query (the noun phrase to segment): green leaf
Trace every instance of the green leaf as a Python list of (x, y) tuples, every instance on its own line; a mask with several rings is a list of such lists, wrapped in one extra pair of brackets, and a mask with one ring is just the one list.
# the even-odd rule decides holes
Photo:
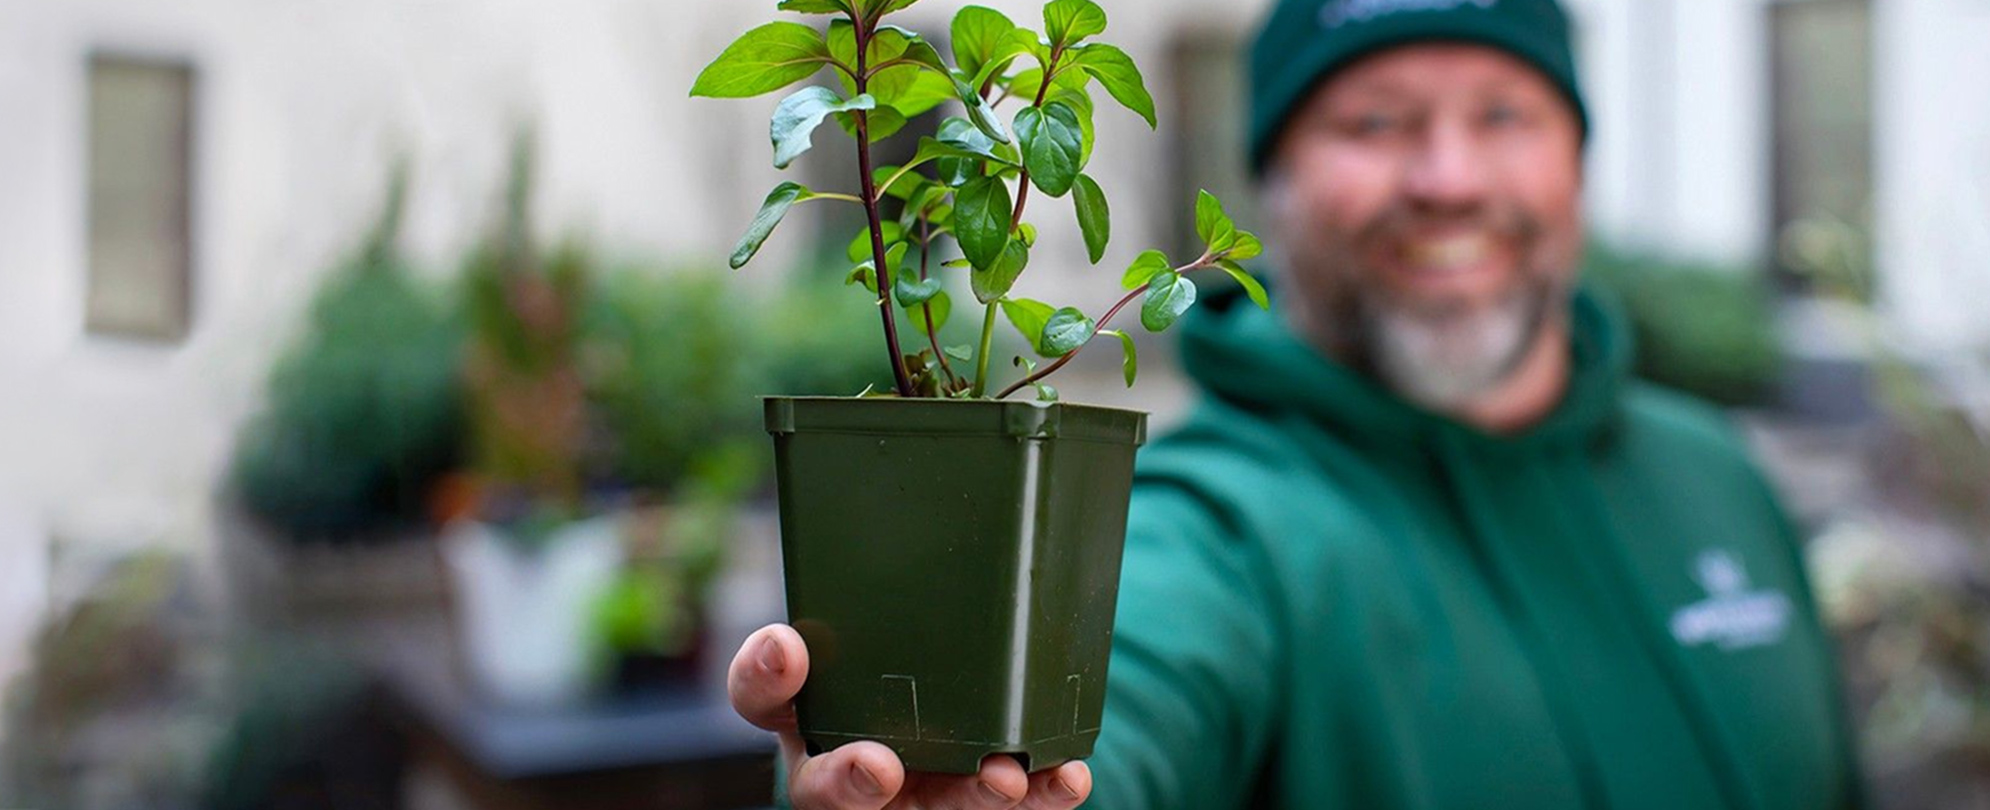
[(1196, 206), (1196, 230), (1199, 237), (1207, 246), (1208, 251), (1213, 254), (1220, 253), (1231, 248), (1236, 242), (1236, 230), (1234, 224), (1224, 211), (1220, 200), (1206, 190), (1199, 190)]
[(909, 120), (955, 98), (951, 77), (941, 73), (914, 68), (912, 82), (889, 105)]
[(1164, 273), (1170, 272), (1171, 268), (1168, 258), (1160, 250), (1148, 250), (1141, 253), (1129, 267), (1123, 276), (1122, 281), (1123, 288), (1129, 290), (1136, 289)]
[[(948, 73), (936, 50), (914, 32), (895, 26), (881, 24), (870, 39), (865, 54), (865, 68), (874, 72), (866, 82), (865, 91), (876, 98), (881, 107), (893, 107), (908, 117), (930, 109), (940, 100), (953, 96)], [(857, 64), (855, 29), (849, 20), (835, 20), (829, 26), (825, 41), (826, 50), (837, 61), (854, 69)], [(849, 75), (838, 70), (836, 74), (846, 93), (856, 93), (855, 83)], [(944, 84), (922, 84), (920, 74), (932, 71), (938, 80), (946, 80)], [(944, 85), (946, 92), (939, 100), (934, 99), (934, 91)]]
[(903, 258), (910, 246), (907, 242), (898, 242), (889, 245), (886, 250), (887, 271), (902, 267)]
[(1027, 265), (1029, 258), (1028, 248), (1023, 242), (1011, 240), (1006, 246), (997, 262), (987, 269), (976, 268), (970, 272), (971, 289), (978, 301), (985, 305), (1007, 294), (1013, 287), (1016, 280)]
[(1020, 238), (1023, 244), (1029, 247), (1034, 247), (1037, 240), (1037, 230), (1035, 226), (1026, 222), (1017, 224), (1017, 234)]
[(997, 143), (1009, 143), (1011, 139), (1001, 122), (992, 105), (958, 77), (954, 77), (952, 81), (957, 96), (966, 108), (969, 114), (968, 118), (977, 128)]
[(875, 19), (880, 16), (901, 10), (917, 2), (919, 0), (862, 0), (864, 15), (868, 18)]
[(909, 202), (913, 196), (933, 185), (923, 176), (915, 172), (906, 172), (900, 176), (899, 171), (902, 167), (890, 165), (873, 168), (873, 180), (879, 193), (887, 197)]
[(1017, 27), (1007, 16), (996, 10), (981, 6), (968, 5), (958, 11), (950, 26), (950, 42), (956, 65), (964, 75), (973, 76), (978, 74), (985, 65), (998, 58), (1006, 37)]
[(1069, 106), (1059, 102), (1049, 102), (1043, 108), (1027, 107), (1016, 116), (1015, 129), (1032, 182), (1045, 193), (1053, 197), (1060, 197), (1069, 192), (1081, 167), (1082, 133), (1077, 115)]
[(1262, 254), (1263, 246), (1258, 237), (1249, 232), (1238, 230), (1235, 234), (1233, 244), (1226, 250), (1226, 257), (1231, 260), (1240, 261), (1256, 257)]
[[(918, 150), (908, 165), (915, 166), (943, 158), (992, 162), (1004, 165), (1012, 165), (993, 151), (993, 142), (969, 125), (969, 131), (976, 136), (976, 140), (945, 140), (927, 136), (920, 139)], [(961, 119), (948, 119), (955, 122)]]
[(846, 276), (844, 282), (846, 286), (860, 283), (875, 296), (878, 292), (874, 263), (867, 261), (853, 267)]
[[(1044, 93), (1045, 101), (1062, 98), (1072, 95), (1084, 95), (1091, 78), (1083, 70), (1061, 69), (1055, 74), (1051, 89)], [(1012, 96), (1026, 100), (1034, 100), (1040, 89), (1043, 73), (1042, 68), (1030, 68), (1016, 74), (1010, 81), (1009, 92)]]
[(989, 55), (972, 74), (964, 74), (972, 76), (972, 86), (979, 89), (1003, 73), (1023, 54), (1036, 54), (1039, 61), (1049, 58), (1049, 51), (1036, 33), (1022, 28), (1014, 28), (1006, 34)]
[(1137, 347), (1133, 338), (1127, 333), (1117, 330), (1101, 330), (1099, 334), (1116, 336), (1122, 345), (1123, 353), (1122, 367), (1124, 380), (1127, 387), (1132, 387), (1137, 376), (1138, 366)]
[(1008, 36), (1005, 47), (1014, 51), (1017, 55), (1029, 54), (1037, 61), (1040, 67), (1048, 67), (1052, 56), (1051, 45), (1046, 37), (1034, 31), (1019, 27)]
[(1078, 220), (1091, 264), (1097, 264), (1102, 258), (1110, 238), (1110, 212), (1106, 197), (1097, 182), (1087, 175), (1081, 173), (1077, 176), (1073, 197)]
[(968, 120), (956, 117), (949, 117), (941, 122), (937, 132), (937, 139), (941, 142), (967, 151), (974, 156), (970, 158), (939, 158), (935, 167), (939, 183), (957, 188), (972, 179), (981, 176), (980, 161), (983, 155), (994, 156), (996, 143)]
[(792, 22), (772, 22), (748, 31), (726, 48), (719, 57), (702, 71), (694, 83), (690, 95), (723, 98), (751, 97), (778, 90), (812, 75), (830, 61), (831, 56), (822, 35), (809, 26)]
[(1262, 309), (1269, 309), (1268, 295), (1262, 284), (1240, 265), (1233, 261), (1225, 259), (1216, 263), (1220, 267), (1244, 288), (1249, 298)]
[[(879, 294), (878, 275), (874, 261), (865, 261), (852, 269), (845, 279), (846, 286), (861, 281), (867, 290), (875, 294)], [(901, 242), (887, 248), (886, 258), (887, 268), (898, 267), (909, 245)], [(895, 279), (893, 287), (898, 287)]]
[(1130, 57), (1117, 48), (1103, 43), (1095, 43), (1074, 48), (1072, 64), (1098, 80), (1117, 101), (1130, 110), (1142, 116), (1153, 129), (1157, 124), (1153, 99), (1146, 89), (1139, 70)]
[(902, 44), (894, 43), (890, 46), (899, 52), (901, 58), (908, 60), (911, 64), (929, 69), (943, 76), (951, 75), (947, 66), (936, 49), (916, 32), (894, 25), (879, 25), (873, 38), (892, 37), (902, 40)]
[(1053, 0), (1043, 8), (1046, 33), (1055, 47), (1063, 47), (1075, 44), (1088, 37), (1103, 33), (1107, 25), (1107, 19), (1104, 10), (1091, 0)]
[(929, 278), (923, 281), (913, 280), (908, 272), (896, 278), (894, 282), (894, 296), (905, 306), (909, 308), (927, 302), (942, 291), (942, 280), (937, 278)]
[(1095, 329), (1095, 323), (1081, 311), (1071, 307), (1065, 307), (1057, 310), (1046, 322), (1036, 348), (1039, 353), (1046, 357), (1060, 357), (1077, 349), (1090, 339)]
[(1055, 313), (1055, 309), (1048, 304), (1030, 299), (1004, 298), (999, 302), (1004, 315), (1029, 346), (1035, 347), (1039, 346), (1046, 325)]
[(745, 234), (741, 237), (730, 257), (729, 264), (731, 268), (737, 269), (745, 265), (760, 248), (794, 203), (813, 197), (813, 192), (800, 184), (792, 182), (782, 182), (767, 195)]
[[(919, 177), (918, 185), (906, 199), (898, 223), (902, 233), (912, 233), (922, 213), (928, 214), (928, 223), (932, 222), (930, 213), (934, 202), (944, 197), (948, 189)], [(908, 173), (907, 177), (918, 177)]]
[[(863, 261), (872, 257), (874, 253), (870, 228), (866, 224), (848, 244), (846, 248), (846, 257), (853, 262)], [(892, 245), (903, 240), (905, 231), (897, 222), (883, 222), (881, 229), (888, 252)]]
[[(1096, 135), (1094, 120), (1095, 109), (1088, 93), (1082, 88), (1073, 90), (1062, 86), (1061, 75), (1049, 95), (1048, 100), (1060, 102), (1070, 106), (1076, 114), (1079, 122), (1082, 139), (1082, 148), (1080, 154), (1080, 166), (1088, 165), (1095, 145)], [(1074, 75), (1084, 76), (1083, 71), (1073, 71)]]
[[(907, 124), (907, 119), (893, 106), (881, 106), (866, 113), (870, 142), (875, 143), (894, 134)], [(857, 131), (855, 113), (835, 113), (840, 127), (854, 139)]]
[(976, 269), (994, 268), (1010, 240), (1012, 208), (1012, 201), (1006, 186), (1000, 179), (983, 177), (970, 181), (956, 192), (953, 229), (963, 253)]
[(859, 110), (870, 110), (876, 107), (876, 100), (868, 95), (860, 95), (846, 101), (831, 89), (819, 86), (810, 86), (797, 91), (781, 101), (775, 109), (770, 122), (770, 135), (774, 148), (774, 166), (783, 170), (797, 157), (812, 147), (812, 132), (830, 113)]
[(1168, 272), (1155, 278), (1146, 295), (1141, 312), (1141, 324), (1150, 331), (1158, 332), (1166, 329), (1194, 304), (1197, 289), (1191, 281), (1174, 272)]
[(948, 357), (955, 360), (963, 362), (967, 362), (973, 359), (973, 347), (964, 344), (962, 345), (947, 346), (943, 348), (943, 353)]
[(777, 6), (780, 10), (812, 14), (829, 14), (848, 13), (853, 9), (846, 0), (782, 0)]
[(935, 333), (944, 327), (951, 313), (951, 298), (945, 291), (941, 290), (922, 303), (905, 307), (906, 315), (917, 331), (922, 333), (926, 331), (926, 309), (930, 307), (933, 323), (932, 327)]

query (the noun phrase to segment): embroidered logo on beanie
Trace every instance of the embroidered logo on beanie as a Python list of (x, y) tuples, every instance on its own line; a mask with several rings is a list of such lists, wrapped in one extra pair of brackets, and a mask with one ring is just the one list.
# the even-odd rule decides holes
[(1498, 0), (1339, 0), (1324, 4), (1320, 11), (1320, 19), (1323, 26), (1331, 30), (1350, 23), (1366, 22), (1375, 18), (1400, 12), (1423, 11), (1446, 11), (1466, 6), (1472, 6), (1483, 9), (1492, 9)]

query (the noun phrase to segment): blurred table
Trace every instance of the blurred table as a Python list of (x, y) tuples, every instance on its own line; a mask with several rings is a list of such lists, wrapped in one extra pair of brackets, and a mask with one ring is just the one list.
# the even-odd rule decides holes
[(479, 699), (461, 676), (446, 632), (410, 634), (405, 627), (388, 634), (399, 638), (374, 645), (373, 663), (391, 695), (396, 719), (409, 732), (414, 769), (441, 773), (459, 796), (474, 807), (495, 810), (537, 808), (641, 810), (728, 810), (771, 806), (774, 745), (772, 736), (741, 721), (715, 689), (686, 686), (612, 698), (564, 710), (528, 711), (497, 707)]

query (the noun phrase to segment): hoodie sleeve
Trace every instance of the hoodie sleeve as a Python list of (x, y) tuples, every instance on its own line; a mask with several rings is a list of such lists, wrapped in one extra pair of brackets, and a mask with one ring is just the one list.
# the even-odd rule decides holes
[(1218, 508), (1176, 485), (1142, 483), (1132, 497), (1102, 731), (1091, 761), (1095, 786), (1087, 807), (1111, 810), (1222, 810), (1244, 806), (1259, 779), (1276, 716), (1279, 618), (1264, 565)]

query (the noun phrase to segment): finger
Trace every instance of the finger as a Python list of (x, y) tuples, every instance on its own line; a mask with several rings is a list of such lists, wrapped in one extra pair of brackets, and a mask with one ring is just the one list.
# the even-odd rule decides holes
[(807, 677), (809, 662), (805, 643), (796, 631), (784, 624), (772, 624), (757, 631), (746, 639), (730, 665), (727, 681), (729, 696), (736, 712), (754, 725), (771, 731), (793, 733), (797, 727), (792, 702)]
[(1029, 778), (1015, 758), (1005, 754), (995, 754), (984, 759), (979, 772), (971, 776), (952, 776), (936, 774), (921, 774), (916, 777), (916, 783), (906, 790), (908, 800), (918, 807), (941, 807), (977, 810), (1008, 810), (1022, 801), (1029, 789)]
[(1069, 810), (1078, 806), (1088, 798), (1092, 788), (1092, 780), (1088, 765), (1081, 761), (1074, 760), (1053, 768), (1030, 775), (1028, 796), (1018, 810)]
[(888, 748), (878, 743), (865, 741), (844, 745), (823, 754), (805, 759), (792, 774), (789, 787), (790, 799), (795, 810), (880, 810), (896, 796), (905, 783), (905, 772), (896, 755)]

